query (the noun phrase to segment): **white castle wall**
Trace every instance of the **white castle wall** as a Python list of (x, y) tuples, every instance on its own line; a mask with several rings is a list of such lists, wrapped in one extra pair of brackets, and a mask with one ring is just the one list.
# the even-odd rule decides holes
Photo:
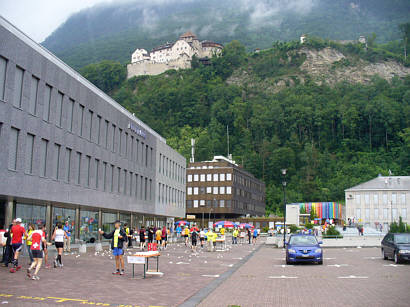
[(127, 78), (130, 78), (134, 76), (147, 75), (157, 75), (163, 73), (168, 70), (173, 69), (177, 70), (180, 69), (186, 69), (191, 68), (191, 64), (190, 60), (186, 57), (180, 58), (176, 60), (170, 61), (166, 63), (160, 63), (152, 61), (145, 61), (133, 63), (127, 65)]

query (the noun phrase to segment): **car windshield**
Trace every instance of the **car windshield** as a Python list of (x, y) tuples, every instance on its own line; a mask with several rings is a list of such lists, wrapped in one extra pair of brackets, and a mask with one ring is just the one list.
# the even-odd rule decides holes
[(395, 238), (395, 243), (398, 244), (410, 244), (410, 234), (399, 234), (401, 235), (396, 235)]
[(316, 245), (317, 243), (317, 241), (315, 237), (311, 236), (292, 236), (289, 243), (293, 245)]

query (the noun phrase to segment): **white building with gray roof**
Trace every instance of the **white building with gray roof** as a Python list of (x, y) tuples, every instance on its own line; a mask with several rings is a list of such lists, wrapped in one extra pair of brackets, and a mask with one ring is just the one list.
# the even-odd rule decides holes
[(386, 228), (393, 221), (398, 221), (400, 216), (405, 223), (410, 223), (409, 208), (410, 210), (410, 176), (383, 176), (379, 176), (369, 181), (345, 190), (346, 210), (346, 220), (350, 219), (367, 226), (376, 226), (381, 224)]

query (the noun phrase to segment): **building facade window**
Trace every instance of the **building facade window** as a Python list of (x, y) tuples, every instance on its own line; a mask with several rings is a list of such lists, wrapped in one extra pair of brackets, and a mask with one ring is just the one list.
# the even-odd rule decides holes
[(386, 220), (388, 219), (388, 209), (387, 208), (383, 208), (383, 219)]
[(200, 206), (205, 206), (205, 200), (201, 199), (203, 200), (200, 200)]
[(199, 202), (199, 200), (193, 200), (193, 206), (194, 208), (198, 208)]
[(232, 194), (232, 187), (228, 186), (226, 188), (226, 194)]
[(393, 205), (397, 204), (397, 194), (396, 193), (392, 193), (392, 204), (395, 204)]
[(199, 191), (198, 187), (194, 187), (193, 189), (193, 193), (194, 195), (198, 195), (199, 193)]
[(367, 205), (371, 204), (370, 203), (370, 198), (369, 194), (365, 194), (364, 197), (366, 206)]
[(91, 157), (87, 155), (86, 156), (85, 166), (86, 176), (85, 174), (86, 182), (86, 187), (90, 187), (91, 185), (91, 175), (90, 171), (91, 167)]
[(80, 219), (79, 223), (80, 229), (80, 240), (82, 240), (86, 242), (91, 242), (91, 241), (95, 242), (98, 238), (98, 212), (94, 211), (80, 210)]
[(99, 146), (101, 142), (101, 123), (102, 119), (101, 116), (97, 115), (97, 122), (96, 126), (97, 124), (96, 130), (97, 128), (96, 140), (96, 142)]
[(68, 148), (66, 148), (66, 153), (65, 176), (65, 181), (69, 183), (71, 180), (71, 159), (72, 149)]
[(88, 136), (87, 134), (88, 140), (90, 140), (91, 142), (92, 138), (93, 122), (93, 111), (89, 110), (88, 113), (88, 121), (87, 119), (88, 125)]
[(192, 176), (193, 175), (189, 174), (187, 180), (188, 182), (192, 182)]
[(31, 174), (33, 174), (33, 167), (34, 147), (34, 142), (35, 136), (31, 134), (28, 133), (27, 135), (26, 142), (26, 154), (25, 152), (26, 160), (26, 173)]
[(213, 181), (217, 182), (219, 177), (218, 178), (218, 174), (216, 173), (214, 174), (213, 175)]
[(109, 147), (109, 123), (106, 119), (105, 121), (105, 125), (104, 123), (105, 127), (104, 129), (105, 133), (105, 148), (108, 149)]
[(95, 188), (98, 189), (99, 187), (99, 179), (100, 169), (99, 171), (100, 165), (100, 161), (99, 159), (95, 159), (94, 175), (95, 181)]
[(383, 205), (387, 205), (388, 203), (388, 196), (385, 192), (383, 195)]
[(375, 220), (379, 219), (379, 210), (380, 209), (376, 208), (374, 210), (374, 219), (377, 219)]
[(56, 104), (56, 125), (60, 127), (62, 127), (63, 108), (63, 103), (64, 95), (60, 92), (57, 93)]
[(107, 166), (107, 162), (103, 162), (103, 189), (105, 191), (107, 191), (107, 170), (108, 172)]
[(375, 206), (378, 206), (379, 204), (378, 194), (373, 194), (373, 202)]
[[(38, 94), (39, 80), (39, 79), (34, 76), (32, 76), (31, 83), (31, 90), (29, 104), (29, 111), (31, 114), (36, 115), (37, 113)], [(1, 83), (0, 86), (1, 88)]]
[(213, 187), (213, 194), (216, 195), (218, 194), (218, 187)]
[(225, 181), (225, 174), (223, 173), (221, 173), (219, 177), (220, 177), (220, 181)]
[(225, 206), (225, 201), (226, 200), (222, 199), (220, 201), (220, 208), (224, 208)]
[(402, 219), (407, 219), (407, 208), (402, 208), (401, 212), (402, 210), (401, 215)]
[(79, 116), (78, 114), (79, 118), (78, 120), (79, 126), (79, 136), (83, 136), (83, 132), (84, 118), (84, 111), (85, 107), (83, 105), (79, 105)]
[(227, 173), (226, 176), (226, 180), (228, 181), (232, 181), (232, 174), (231, 173)]
[(48, 153), (48, 140), (44, 139), (41, 139), (40, 156), (40, 176), (45, 177), (47, 177), (47, 171)]
[(369, 222), (370, 218), (370, 210), (371, 209), (367, 208), (365, 210), (365, 216), (366, 222)]
[(192, 195), (192, 187), (188, 187), (187, 189), (187, 193), (188, 195)]
[(206, 193), (208, 194), (212, 194), (212, 187), (206, 187)]
[(18, 108), (21, 108), (22, 104), (23, 82), (24, 84), (24, 70), (21, 68), (17, 66), (16, 67), (15, 75), (14, 94), (14, 106)]
[(81, 175), (82, 153), (78, 152), (76, 153), (77, 167), (77, 173), (76, 184), (80, 185), (81, 183)]
[(50, 121), (50, 112), (51, 102), (52, 92), (52, 88), (50, 85), (46, 84), (45, 88), (44, 97), (43, 117), (43, 121), (44, 120), (48, 122)]
[(212, 174), (207, 174), (207, 181), (210, 182), (212, 181)]
[(5, 91), (7, 66), (8, 61), (4, 58), (0, 56), (0, 99), (3, 100), (4, 100), (5, 96)]
[(360, 208), (356, 208), (356, 217), (357, 219), (361, 219), (361, 209)]
[(40, 206), (29, 204), (16, 203), (16, 216), (22, 219), (22, 222), (27, 225), (30, 224), (34, 224), (36, 225), (41, 224), (45, 224), (46, 220), (46, 206)]
[(57, 144), (55, 144), (54, 147), (55, 147), (54, 154), (54, 169), (53, 167), (54, 174), (53, 178), (57, 180), (60, 179), (60, 163), (61, 149), (61, 145)]
[(223, 186), (222, 185), (219, 189), (219, 193), (221, 194), (225, 194), (225, 187)]
[(206, 180), (206, 175), (205, 174), (201, 174), (200, 176), (200, 180), (201, 182), (205, 182)]
[(407, 194), (403, 193), (401, 195), (401, 204), (404, 205), (406, 204), (406, 195)]
[(67, 130), (70, 132), (72, 132), (73, 128), (74, 112), (74, 107), (75, 103), (73, 99), (70, 98), (68, 101), (68, 105), (67, 116), (68, 114), (67, 123)]
[(17, 170), (18, 153), (19, 141), (19, 136), (20, 130), (16, 128), (12, 127), (10, 131), (9, 150), (9, 169), (13, 170)]

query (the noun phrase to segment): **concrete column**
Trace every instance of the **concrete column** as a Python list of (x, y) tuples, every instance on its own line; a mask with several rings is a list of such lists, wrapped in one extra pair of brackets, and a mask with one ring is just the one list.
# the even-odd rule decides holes
[(77, 208), (75, 210), (75, 236), (78, 241), (80, 238), (80, 210), (81, 209)]
[(120, 220), (120, 212), (118, 210), (117, 215), (117, 220)]
[(51, 239), (52, 233), (51, 233), (53, 228), (52, 227), (52, 208), (51, 204), (47, 204), (46, 211), (46, 230), (49, 235), (49, 240)]
[[(98, 228), (101, 229), (102, 229), (102, 211), (100, 208), (98, 211)], [(101, 236), (102, 235), (98, 234), (98, 240), (101, 241)]]
[(13, 219), (14, 205), (14, 201), (12, 200), (8, 200), (5, 205), (5, 228), (8, 228), (10, 224), (11, 224)]

